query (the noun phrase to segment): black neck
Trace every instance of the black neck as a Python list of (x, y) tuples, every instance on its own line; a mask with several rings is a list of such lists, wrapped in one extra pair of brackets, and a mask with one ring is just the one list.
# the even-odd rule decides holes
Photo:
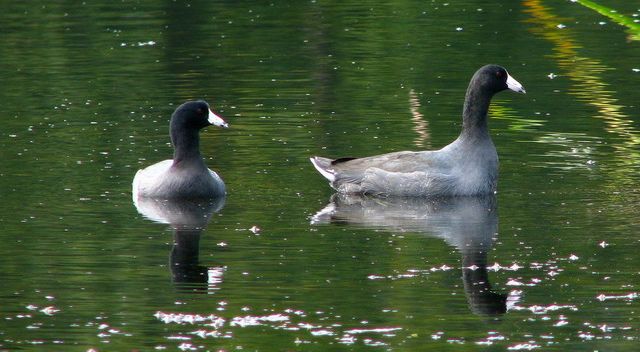
[(182, 129), (179, 134), (172, 128), (171, 138), (174, 149), (174, 155), (173, 159), (175, 165), (188, 160), (201, 160), (201, 156), (199, 146), (199, 131), (195, 129)]
[(467, 90), (463, 110), (463, 118), (462, 135), (479, 135), (488, 134), (487, 116), (491, 99), (493, 94), (484, 91), (475, 86), (472, 82)]

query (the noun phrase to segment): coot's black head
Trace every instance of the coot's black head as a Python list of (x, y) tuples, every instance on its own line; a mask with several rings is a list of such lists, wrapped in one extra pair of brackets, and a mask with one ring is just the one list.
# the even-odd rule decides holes
[(519, 93), (526, 93), (524, 88), (521, 84), (508, 74), (505, 68), (494, 64), (490, 64), (482, 67), (475, 73), (471, 81), (470, 86), (478, 88), (491, 94), (497, 93), (503, 90), (509, 89)]
[(228, 125), (223, 119), (212, 112), (208, 104), (202, 100), (196, 101), (188, 101), (179, 106), (174, 112), (171, 119), (171, 129), (193, 129), (198, 130), (208, 126), (213, 125), (226, 128)]

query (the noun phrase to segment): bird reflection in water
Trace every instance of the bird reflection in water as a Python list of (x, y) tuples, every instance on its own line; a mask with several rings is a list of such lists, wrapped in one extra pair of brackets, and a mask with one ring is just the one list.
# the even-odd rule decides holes
[(442, 238), (450, 245), (455, 247), (462, 255), (462, 277), (466, 296), (471, 309), (476, 315), (493, 316), (504, 314), (512, 303), (512, 297), (492, 291), (487, 271), (487, 255), (494, 242), (498, 227), (497, 202), (494, 195), (473, 197), (454, 197), (437, 199), (415, 198), (374, 198), (354, 195), (334, 194), (327, 206), (312, 217), (311, 224), (344, 223), (366, 228), (408, 232), (416, 232)]
[(173, 231), (173, 244), (170, 256), (170, 264), (172, 279), (177, 288), (182, 290), (205, 291), (210, 294), (219, 289), (225, 270), (224, 266), (207, 267), (199, 264), (199, 249), (200, 235), (209, 223), (213, 214), (218, 212), (224, 207), (225, 197), (220, 197), (215, 199), (199, 200), (173, 200), (146, 198), (139, 198), (135, 203), (138, 212), (147, 218), (158, 223), (169, 224)]

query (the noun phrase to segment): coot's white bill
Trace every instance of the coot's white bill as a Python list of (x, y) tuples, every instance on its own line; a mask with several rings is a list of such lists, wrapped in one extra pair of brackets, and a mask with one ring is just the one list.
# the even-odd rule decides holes
[(221, 127), (228, 128), (228, 124), (220, 117), (218, 116), (210, 110), (209, 109), (208, 122), (211, 123), (213, 125)]
[(506, 83), (508, 88), (513, 91), (520, 93), (526, 93), (525, 89), (524, 88), (521, 83), (520, 83), (507, 73), (507, 78)]

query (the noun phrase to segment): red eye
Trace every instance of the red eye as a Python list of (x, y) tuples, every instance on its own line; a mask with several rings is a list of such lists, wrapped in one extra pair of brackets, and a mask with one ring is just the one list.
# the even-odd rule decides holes
[(498, 78), (502, 78), (504, 75), (505, 74), (501, 71), (498, 71), (497, 70), (496, 75)]

